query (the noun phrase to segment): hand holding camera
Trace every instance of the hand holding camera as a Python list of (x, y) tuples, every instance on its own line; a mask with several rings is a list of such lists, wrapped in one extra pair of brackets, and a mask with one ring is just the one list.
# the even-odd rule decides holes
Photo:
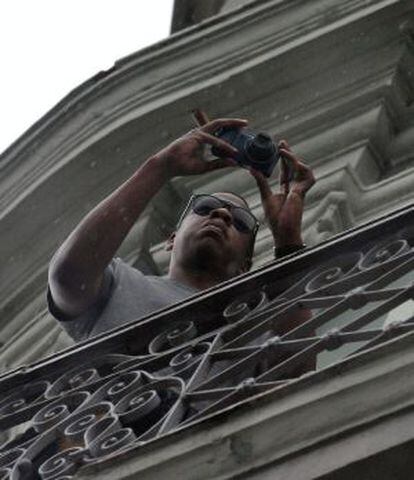
[(287, 142), (283, 139), (278, 145), (281, 161), (280, 175), (279, 180), (280, 188), (280, 192), (273, 193), (266, 178), (259, 172), (252, 169), (251, 173), (254, 177), (257, 183), (260, 193), (266, 220), (273, 235), (276, 248), (282, 248), (287, 245), (303, 246), (301, 231), (301, 226), (305, 195), (315, 182), (315, 178), (311, 168), (304, 164), (291, 150)]
[[(225, 141), (237, 149), (237, 153), (232, 157), (240, 166), (248, 169), (252, 168), (260, 172), (267, 177), (270, 177), (279, 159), (279, 153), (277, 147), (273, 142), (270, 136), (265, 133), (256, 133), (245, 128), (224, 127), (216, 131), (214, 135), (218, 138)], [(221, 151), (220, 148), (212, 147), (212, 154), (218, 157), (222, 157), (224, 152)]]
[[(217, 119), (205, 123), (187, 133), (171, 143), (155, 155), (156, 159), (162, 167), (167, 177), (172, 178), (176, 176), (181, 176), (201, 174), (224, 167), (235, 166), (236, 162), (233, 159), (238, 152), (236, 148), (213, 134), (223, 128), (241, 129), (247, 125), (247, 121), (243, 119)], [(209, 162), (205, 162), (204, 153), (206, 144), (221, 151), (222, 156)]]
[[(262, 173), (266, 177), (270, 177), (280, 157), (281, 152), (279, 152), (278, 147), (272, 140), (268, 134), (260, 132), (256, 133), (242, 126), (231, 126), (233, 125), (219, 128), (213, 132), (214, 136), (230, 145), (238, 151), (232, 154), (232, 158), (239, 166)], [(202, 128), (211, 123), (208, 118), (205, 112), (197, 109), (193, 111), (193, 116), (198, 126)], [(211, 151), (214, 156), (220, 158), (224, 158), (228, 157), (228, 151), (223, 149), (217, 145), (212, 145)], [(287, 183), (292, 179), (293, 172), (285, 158), (282, 157), (284, 176)]]
[[(256, 133), (247, 129), (245, 125), (226, 125), (215, 130), (209, 129), (213, 136), (229, 144), (236, 150), (232, 153), (231, 157), (239, 166), (249, 169), (252, 174), (260, 182), (259, 189), (265, 180), (262, 176), (270, 177), (280, 158), (280, 184), (286, 196), (291, 191), (297, 193), (303, 197), (315, 182), (312, 170), (302, 162), (291, 150), (287, 142), (283, 139), (276, 145), (267, 133)], [(197, 109), (193, 111), (193, 116), (198, 125), (202, 128), (213, 123), (208, 118), (205, 112)], [(220, 158), (229, 158), (229, 150), (223, 150), (221, 146), (212, 144), (212, 154)]]

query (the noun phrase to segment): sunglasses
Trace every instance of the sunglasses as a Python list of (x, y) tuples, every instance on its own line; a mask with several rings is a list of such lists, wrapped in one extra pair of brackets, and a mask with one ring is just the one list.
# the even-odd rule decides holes
[(225, 208), (230, 211), (232, 218), (232, 222), (237, 231), (246, 234), (254, 233), (255, 236), (260, 225), (259, 224), (255, 216), (247, 209), (233, 204), (212, 195), (204, 194), (198, 194), (196, 195), (192, 195), (180, 218), (178, 225), (179, 226), (187, 214), (191, 210), (198, 215), (203, 216), (208, 216), (213, 211), (220, 208)]

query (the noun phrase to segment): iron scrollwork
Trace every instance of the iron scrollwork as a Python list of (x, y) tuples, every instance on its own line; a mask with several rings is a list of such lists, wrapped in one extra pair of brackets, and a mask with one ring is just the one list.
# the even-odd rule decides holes
[[(280, 388), (305, 373), (318, 369), (413, 329), (413, 277), (414, 253), (412, 236), (397, 232), (380, 243), (363, 246), (359, 251), (345, 251), (319, 265), (309, 266), (284, 289), (278, 292), (278, 270), (256, 289), (220, 305), (219, 310), (211, 312), (211, 319), (195, 315), (197, 307), (190, 308), (188, 317), (178, 319), (162, 329), (151, 323), (153, 338), (144, 349), (132, 354), (112, 350), (80, 367), (51, 369), (41, 378), (28, 382), (20, 375), (8, 390), (1, 389), (0, 424), (5, 439), (0, 448), (0, 479), (42, 478), (46, 480), (69, 479), (83, 466), (130, 448), (138, 448), (149, 441), (201, 420), (206, 416), (260, 393)], [(405, 315), (400, 322), (387, 322), (398, 307)]]

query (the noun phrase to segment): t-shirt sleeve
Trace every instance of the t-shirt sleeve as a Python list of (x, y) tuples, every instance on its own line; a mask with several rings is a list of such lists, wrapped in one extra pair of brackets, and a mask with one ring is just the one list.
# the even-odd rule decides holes
[(114, 260), (112, 260), (105, 270), (104, 277), (100, 293), (96, 302), (87, 310), (81, 314), (74, 317), (66, 314), (59, 309), (56, 305), (51, 294), (50, 288), (48, 285), (47, 294), (47, 302), (49, 311), (53, 317), (57, 319), (70, 336), (77, 342), (87, 339), (90, 333), (112, 294), (114, 279)]

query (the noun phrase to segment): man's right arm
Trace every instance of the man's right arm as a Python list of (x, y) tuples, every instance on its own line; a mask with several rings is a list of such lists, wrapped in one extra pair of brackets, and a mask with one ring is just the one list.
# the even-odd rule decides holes
[(153, 197), (168, 179), (166, 170), (159, 158), (155, 156), (149, 159), (122, 185), (90, 212), (81, 222), (57, 251), (51, 262), (49, 270), (49, 288), (54, 302), (59, 310), (69, 316), (79, 315), (95, 302), (100, 292), (106, 267), (139, 216)]
[(230, 157), (235, 154), (235, 149), (225, 142), (213, 136), (214, 131), (224, 126), (245, 126), (247, 121), (235, 119), (221, 119), (210, 122), (201, 128), (190, 131), (147, 160), (131, 177), (97, 206), (84, 218), (54, 255), (49, 268), (49, 289), (55, 307), (66, 316), (74, 317), (84, 312), (98, 300), (104, 280), (105, 269), (138, 218), (153, 197), (166, 182), (177, 175), (188, 175), (201, 174), (215, 169), (233, 165), (229, 159), (219, 159), (206, 163), (203, 157), (203, 145), (208, 144), (213, 145), (227, 152)]

